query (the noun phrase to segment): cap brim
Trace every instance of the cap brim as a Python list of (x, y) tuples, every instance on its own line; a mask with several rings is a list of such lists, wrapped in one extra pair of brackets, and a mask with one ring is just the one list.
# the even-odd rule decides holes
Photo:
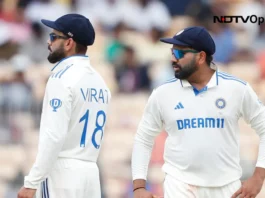
[(48, 27), (49, 27), (56, 30), (60, 31), (58, 27), (56, 26), (54, 21), (53, 21), (42, 19), (41, 22)]
[(178, 40), (177, 40), (173, 38), (161, 38), (160, 41), (165, 43), (177, 45), (182, 46), (189, 46), (189, 44), (187, 44)]

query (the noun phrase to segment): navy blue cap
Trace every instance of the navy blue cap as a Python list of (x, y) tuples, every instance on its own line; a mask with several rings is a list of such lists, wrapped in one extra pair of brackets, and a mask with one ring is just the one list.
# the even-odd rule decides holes
[(66, 14), (68, 15), (63, 15), (63, 16), (54, 21), (53, 21), (42, 19), (41, 22), (45, 25), (56, 30), (61, 32), (71, 38), (78, 43), (84, 45), (84, 46), (88, 46), (93, 44), (95, 39), (95, 32), (93, 27), (89, 20), (85, 17), (81, 15), (77, 14)]
[(213, 39), (209, 33), (204, 27), (194, 26), (193, 27), (189, 27), (179, 32), (172, 38), (164, 38), (160, 39), (161, 42), (182, 46), (190, 47), (198, 51), (203, 51), (212, 56), (215, 52), (215, 43)]

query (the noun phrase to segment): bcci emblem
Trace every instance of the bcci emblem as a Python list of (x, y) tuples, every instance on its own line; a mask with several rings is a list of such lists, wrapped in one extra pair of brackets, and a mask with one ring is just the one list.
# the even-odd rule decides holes
[(215, 103), (216, 105), (219, 109), (223, 109), (226, 105), (226, 103), (224, 99), (220, 98), (218, 99), (217, 99)]
[(53, 109), (54, 112), (58, 112), (56, 111), (60, 106), (61, 108), (62, 103), (63, 102), (59, 99), (53, 98), (55, 99), (50, 100), (50, 105)]

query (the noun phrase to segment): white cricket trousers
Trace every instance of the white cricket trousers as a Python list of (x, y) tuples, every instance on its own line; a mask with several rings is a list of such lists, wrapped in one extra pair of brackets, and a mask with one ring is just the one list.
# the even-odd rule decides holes
[(59, 158), (57, 161), (48, 178), (43, 181), (38, 189), (36, 194), (36, 198), (101, 198), (101, 191), (100, 186), (99, 171), (96, 163), (72, 159), (65, 159)]
[(231, 198), (234, 193), (241, 187), (241, 181), (239, 180), (236, 181), (221, 187), (202, 187), (190, 185), (182, 182), (176, 179), (169, 175), (166, 175), (166, 177), (164, 183), (164, 198)]

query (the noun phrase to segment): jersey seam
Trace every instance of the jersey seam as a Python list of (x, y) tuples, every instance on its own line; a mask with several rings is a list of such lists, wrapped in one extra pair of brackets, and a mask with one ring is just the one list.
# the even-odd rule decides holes
[[(158, 102), (157, 97), (155, 97), (156, 104), (158, 107), (158, 109), (160, 114), (159, 118), (160, 117), (163, 123), (164, 123), (164, 120), (162, 118), (162, 113), (161, 108)], [(157, 90), (155, 94), (156, 96), (157, 94)]]
[(241, 108), (241, 112), (243, 112), (243, 102), (246, 94), (247, 88), (247, 83), (245, 87), (245, 88), (242, 99), (241, 100), (241, 106), (240, 104)]

